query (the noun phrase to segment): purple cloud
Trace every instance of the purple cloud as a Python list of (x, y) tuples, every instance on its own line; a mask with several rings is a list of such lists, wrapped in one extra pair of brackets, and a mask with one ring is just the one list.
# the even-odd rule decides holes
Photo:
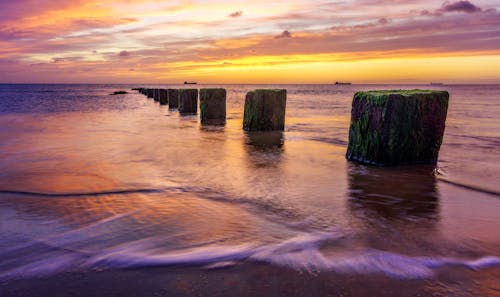
[(470, 13), (479, 12), (483, 10), (479, 7), (468, 1), (459, 1), (451, 3), (447, 1), (443, 3), (443, 5), (440, 11), (447, 12), (463, 12)]
[(128, 57), (132, 54), (131, 53), (125, 50), (121, 51), (118, 55), (120, 57)]
[(291, 32), (290, 32), (287, 30), (284, 31), (280, 34), (275, 37), (276, 39), (285, 38), (291, 38), (292, 36)]

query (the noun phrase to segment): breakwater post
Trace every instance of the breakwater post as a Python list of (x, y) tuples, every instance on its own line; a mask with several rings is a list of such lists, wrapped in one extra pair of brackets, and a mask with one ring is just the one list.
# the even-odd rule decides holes
[(449, 94), (445, 91), (423, 90), (384, 90), (378, 91), (357, 92), (354, 96), (352, 107), (349, 134), (349, 141), (346, 159), (377, 166), (422, 164), (436, 164), (444, 132), (449, 98)]
[(154, 89), (147, 89), (147, 97), (149, 98), (153, 98), (154, 95), (153, 90)]
[(214, 125), (221, 125), (225, 123), (226, 117), (226, 90), (222, 88), (206, 88), (204, 89), (200, 89), (200, 104), (201, 120), (201, 124)]
[(166, 89), (160, 89), (159, 92), (159, 97), (160, 105), (167, 105), (168, 103), (168, 94)]
[(180, 89), (179, 92), (179, 112), (182, 114), (196, 114), (197, 112), (198, 96), (198, 89)]
[(286, 100), (287, 94), (285, 89), (256, 89), (258, 90), (251, 91), (246, 94), (244, 112), (243, 129), (249, 131), (263, 131), (284, 130), (285, 120)]
[(179, 106), (179, 90), (177, 89), (168, 89), (167, 91), (168, 99), (169, 109), (177, 109)]
[(158, 89), (154, 89), (154, 97), (153, 95), (154, 101), (159, 102), (159, 96), (160, 98), (159, 94), (161, 92), (159, 92), (160, 90)]

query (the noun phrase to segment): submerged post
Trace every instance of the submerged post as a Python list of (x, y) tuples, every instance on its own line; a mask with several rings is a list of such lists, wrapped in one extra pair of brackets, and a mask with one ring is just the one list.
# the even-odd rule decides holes
[(206, 124), (220, 125), (225, 123), (226, 117), (226, 90), (222, 88), (208, 88), (204, 89), (200, 89), (200, 101), (201, 123)]
[(244, 113), (243, 129), (249, 131), (261, 131), (284, 130), (286, 102), (286, 89), (257, 89), (246, 94)]
[(197, 113), (198, 89), (180, 89), (179, 92), (179, 112), (182, 114), (195, 114)]
[(449, 98), (449, 94), (445, 91), (423, 90), (386, 90), (380, 91), (357, 92), (353, 98), (349, 136), (349, 143), (346, 155), (347, 159), (367, 164), (380, 166), (389, 165), (436, 164), (444, 132)]
[(179, 106), (179, 90), (177, 89), (169, 89), (167, 90), (168, 98), (169, 109), (177, 109)]
[(153, 98), (154, 94), (153, 93), (153, 89), (147, 89), (147, 98)]
[(159, 92), (159, 97), (160, 105), (167, 105), (168, 103), (168, 97), (167, 90), (165, 89), (161, 89), (159, 90), (160, 94)]

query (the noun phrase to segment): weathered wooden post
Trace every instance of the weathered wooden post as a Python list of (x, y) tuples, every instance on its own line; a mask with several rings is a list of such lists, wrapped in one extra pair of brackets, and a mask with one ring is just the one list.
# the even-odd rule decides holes
[(160, 105), (167, 105), (168, 103), (168, 97), (167, 90), (165, 89), (161, 89), (159, 90), (160, 94), (159, 92), (159, 97)]
[(179, 92), (179, 112), (182, 114), (196, 114), (197, 112), (198, 96), (198, 89), (180, 89)]
[(221, 125), (225, 123), (226, 117), (226, 90), (222, 88), (207, 88), (203, 89), (200, 89), (200, 101), (201, 123), (211, 125)]
[(153, 98), (154, 95), (153, 90), (154, 89), (147, 89), (147, 97), (149, 98)]
[(244, 112), (243, 129), (249, 131), (261, 131), (284, 130), (286, 103), (286, 89), (257, 89), (246, 94)]
[(154, 89), (154, 101), (159, 102), (159, 99), (160, 95), (159, 97), (160, 90), (158, 89)]
[(169, 109), (177, 109), (179, 106), (179, 90), (177, 89), (169, 89), (167, 90), (168, 98)]
[(436, 164), (444, 132), (448, 106), (449, 94), (445, 91), (423, 90), (386, 90), (380, 91), (357, 92), (353, 98), (349, 136), (349, 143), (346, 155), (347, 159), (367, 164), (380, 166), (391, 165)]

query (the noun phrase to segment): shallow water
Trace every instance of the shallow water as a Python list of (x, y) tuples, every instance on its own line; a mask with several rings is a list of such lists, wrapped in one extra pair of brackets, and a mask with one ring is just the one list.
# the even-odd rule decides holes
[[(500, 267), (500, 211), (498, 177), (500, 170), (500, 86), (441, 86), (432, 88), (449, 90), (451, 96), (446, 129), (437, 169), (427, 166), (388, 168), (373, 168), (345, 161), (351, 101), (355, 91), (372, 89), (421, 88), (425, 86), (358, 85), (344, 86), (308, 85), (228, 85), (228, 118), (225, 126), (201, 126), (197, 116), (182, 116), (135, 92), (126, 95), (108, 96), (114, 91), (138, 86), (125, 85), (0, 85), (0, 280), (26, 279), (70, 271), (154, 266), (193, 265), (208, 269), (252, 261), (310, 271), (334, 271), (338, 273), (379, 274), (401, 279), (432, 278), (438, 268), (458, 266), (479, 270)], [(247, 133), (241, 129), (244, 96), (247, 91), (260, 87), (288, 89), (285, 132)]]

